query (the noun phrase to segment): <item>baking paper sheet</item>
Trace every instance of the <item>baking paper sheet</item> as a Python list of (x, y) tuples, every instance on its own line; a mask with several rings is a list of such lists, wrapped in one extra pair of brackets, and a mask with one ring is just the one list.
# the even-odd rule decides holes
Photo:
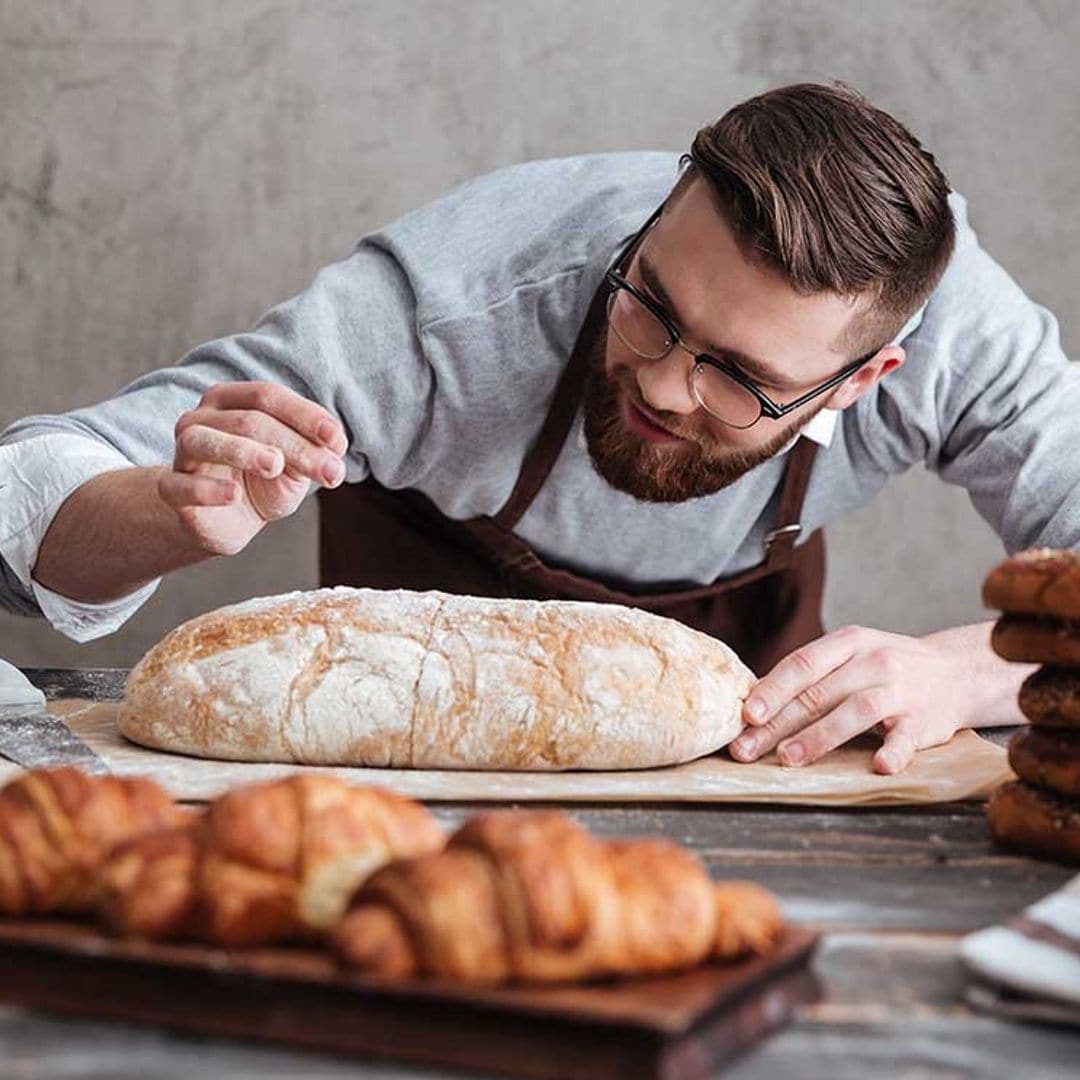
[[(671, 802), (743, 802), (854, 806), (925, 804), (985, 797), (997, 786), (1013, 778), (1003, 749), (965, 729), (943, 746), (921, 751), (905, 772), (891, 777), (873, 773), (870, 758), (881, 741), (871, 735), (833, 752), (814, 765), (794, 768), (780, 766), (773, 760), (738, 764), (722, 753), (674, 767), (618, 772), (524, 773), (358, 768), (236, 763), (174, 755), (139, 747), (117, 734), (118, 702), (54, 701), (49, 708), (66, 719), (73, 731), (86, 741), (118, 775), (145, 775), (156, 779), (177, 798), (189, 801), (206, 800), (240, 784), (281, 777), (302, 770), (332, 773), (352, 782), (383, 785), (404, 795), (430, 801)], [(17, 774), (19, 768), (0, 759), (0, 783)]]

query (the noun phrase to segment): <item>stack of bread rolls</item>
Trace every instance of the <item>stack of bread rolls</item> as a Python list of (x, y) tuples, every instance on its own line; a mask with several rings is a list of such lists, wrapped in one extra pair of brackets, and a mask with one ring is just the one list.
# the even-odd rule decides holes
[(749, 882), (713, 882), (699, 860), (676, 843), (654, 839), (599, 840), (559, 810), (494, 811), (475, 815), (448, 838), (424, 805), (379, 788), (353, 786), (325, 775), (299, 775), (229, 791), (199, 811), (183, 810), (150, 780), (93, 777), (64, 768), (26, 773), (0, 790), (0, 915), (22, 916), (61, 912), (95, 915), (114, 934), (138, 939), (196, 941), (234, 948), (288, 942), (328, 945), (343, 965), (388, 979), (429, 975), (475, 981), (578, 981), (600, 977), (656, 974), (771, 951), (784, 929), (776, 901), (769, 892)]
[(1035, 549), (1007, 558), (990, 572), (983, 586), (984, 603), (1003, 612), (992, 633), (992, 648), (1006, 660), (1042, 665), (1022, 684), (1018, 705), (1032, 726), (1017, 733), (1009, 743), (1009, 762), (1020, 779), (997, 790), (987, 806), (992, 835), (1003, 845), (1060, 862), (1080, 863), (1080, 551)]

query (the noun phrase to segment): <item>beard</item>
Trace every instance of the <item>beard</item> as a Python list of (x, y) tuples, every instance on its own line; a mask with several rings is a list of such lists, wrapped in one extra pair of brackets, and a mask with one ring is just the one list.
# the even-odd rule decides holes
[(594, 468), (609, 485), (644, 502), (673, 503), (708, 496), (726, 488), (756, 467), (775, 456), (824, 405), (782, 428), (764, 444), (751, 448), (731, 449), (702, 433), (687, 432), (685, 415), (649, 410), (669, 431), (684, 438), (681, 443), (657, 444), (645, 440), (628, 428), (622, 414), (623, 398), (637, 405), (641, 400), (634, 371), (621, 366), (609, 374), (605, 366), (606, 334), (602, 328), (590, 345), (589, 369), (584, 394), (584, 427), (587, 449)]

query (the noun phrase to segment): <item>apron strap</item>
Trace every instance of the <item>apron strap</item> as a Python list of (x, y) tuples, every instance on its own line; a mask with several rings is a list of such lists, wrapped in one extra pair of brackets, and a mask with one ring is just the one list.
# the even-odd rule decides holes
[(777, 524), (765, 537), (767, 573), (780, 569), (790, 562), (796, 541), (802, 530), (800, 518), (814, 461), (819, 448), (818, 444), (801, 436), (793, 449), (785, 471), (785, 477), (779, 505)]
[(602, 283), (595, 292), (568, 362), (557, 384), (553, 398), (540, 433), (526, 454), (512, 493), (503, 506), (493, 517), (495, 524), (507, 531), (511, 531), (531, 504), (550, 473), (563, 447), (577, 412), (588, 373), (589, 345), (595, 338), (608, 295), (606, 284)]
[[(533, 501), (549, 475), (564, 446), (581, 402), (590, 362), (590, 345), (601, 327), (609, 290), (603, 280), (595, 291), (567, 364), (558, 381), (541, 430), (526, 454), (513, 489), (501, 509), (489, 520), (501, 530), (510, 534)], [(799, 438), (792, 450), (785, 472), (778, 513), (778, 524), (765, 537), (766, 559), (762, 567), (766, 574), (788, 566), (802, 528), (799, 520), (819, 444), (805, 438)]]

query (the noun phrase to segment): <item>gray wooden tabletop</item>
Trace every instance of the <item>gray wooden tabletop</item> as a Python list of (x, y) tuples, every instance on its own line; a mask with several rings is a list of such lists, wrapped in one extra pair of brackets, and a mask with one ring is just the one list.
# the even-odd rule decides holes
[[(716, 876), (749, 876), (776, 891), (789, 918), (824, 931), (813, 965), (825, 991), (821, 1001), (800, 1011), (796, 1022), (741, 1059), (724, 1075), (735, 1078), (978, 1077), (1080, 1077), (1080, 1032), (1066, 1028), (1004, 1022), (969, 1010), (962, 1001), (964, 975), (956, 952), (961, 935), (1005, 919), (1067, 880), (1075, 870), (1001, 853), (990, 845), (980, 805), (962, 804), (895, 810), (802, 810), (790, 808), (575, 804), (568, 812), (598, 834), (654, 834), (678, 840), (701, 856)], [(0, 1007), (0, 1076), (31, 1080), (54, 1078), (295, 1077), (425, 1080), (463, 1075), (389, 1064), (343, 1061), (260, 1046), (174, 1035), (162, 1031), (63, 1019)], [(119, 696), (125, 672), (117, 669), (80, 670), (30, 669), (26, 674), (51, 697), (80, 696), (105, 700)], [(466, 804), (433, 804), (432, 809), (445, 825), (454, 825), (477, 807)]]

